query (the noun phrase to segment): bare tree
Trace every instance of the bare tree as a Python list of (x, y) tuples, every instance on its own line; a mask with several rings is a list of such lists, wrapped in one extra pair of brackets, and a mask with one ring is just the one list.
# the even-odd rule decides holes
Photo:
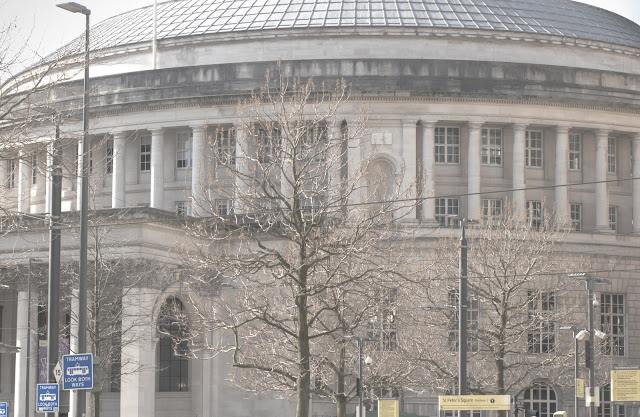
[[(191, 267), (190, 282), (201, 293), (209, 294), (208, 301), (192, 300), (196, 314), (189, 318), (191, 337), (212, 354), (230, 351), (236, 371), (232, 376), (235, 383), (252, 392), (277, 391), (296, 395), (298, 417), (308, 416), (309, 400), (312, 393), (331, 397), (337, 404), (339, 417), (346, 416), (346, 403), (355, 396), (354, 361), (358, 347), (346, 345), (345, 335), (368, 335), (374, 318), (407, 270), (403, 248), (412, 228), (396, 226), (415, 217), (415, 183), (404, 181), (405, 175), (415, 178), (415, 171), (396, 175), (390, 163), (376, 158), (377, 148), (369, 140), (370, 127), (365, 113), (353, 108), (346, 83), (340, 80), (333, 86), (291, 78), (281, 69), (274, 80), (268, 75), (264, 87), (238, 106), (242, 122), (237, 128), (219, 129), (210, 137), (207, 163), (211, 168), (206, 182), (212, 186), (200, 191), (192, 209), (204, 217), (187, 222), (193, 245), (183, 248), (185, 264)], [(210, 334), (213, 329), (221, 332), (221, 337), (206, 344), (200, 334)], [(343, 115), (348, 107), (354, 118), (346, 121)]]
[[(539, 224), (517, 216), (508, 210), (503, 214), (487, 218), (482, 225), (472, 226), (467, 230), (468, 246), (468, 392), (476, 394), (518, 394), (537, 379), (552, 383), (566, 383), (567, 374), (571, 368), (572, 353), (558, 348), (557, 326), (576, 324), (578, 312), (582, 311), (575, 295), (575, 283), (567, 279), (567, 273), (578, 269), (579, 260), (569, 255), (561, 243), (566, 232), (552, 226), (549, 217)], [(458, 272), (459, 234), (441, 239), (431, 252), (433, 263), (425, 294), (431, 305), (421, 316), (421, 324), (430, 327), (428, 339), (422, 337), (423, 332), (415, 333), (413, 351), (417, 354), (416, 359), (424, 363), (432, 386), (442, 391), (455, 391), (458, 374), (458, 316), (455, 310), (458, 303)]]

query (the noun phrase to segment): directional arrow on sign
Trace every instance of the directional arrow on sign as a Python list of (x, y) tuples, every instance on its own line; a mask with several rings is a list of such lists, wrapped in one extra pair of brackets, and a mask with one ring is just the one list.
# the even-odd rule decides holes
[(59, 360), (54, 368), (54, 375), (57, 382), (59, 383), (63, 373), (62, 371), (62, 367), (60, 362)]

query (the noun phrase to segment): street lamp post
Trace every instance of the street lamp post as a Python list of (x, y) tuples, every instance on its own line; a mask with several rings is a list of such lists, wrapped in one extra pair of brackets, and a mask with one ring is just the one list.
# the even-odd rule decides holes
[(575, 388), (574, 399), (575, 417), (579, 417), (579, 403), (577, 387), (578, 379), (580, 378), (579, 361), (579, 341), (578, 334), (581, 330), (574, 326), (564, 326), (559, 328), (561, 330), (570, 330), (573, 332), (574, 344), (574, 380)]
[[(595, 298), (595, 283), (602, 283), (611, 284), (610, 280), (595, 277), (588, 273), (573, 273), (568, 276), (572, 278), (579, 278), (585, 280), (588, 293), (588, 300), (587, 304), (588, 316), (588, 328), (587, 330), (589, 339), (586, 354), (589, 359), (588, 367), (589, 371), (589, 383), (590, 397), (593, 398), (595, 394), (592, 390), (595, 390), (595, 360), (594, 337), (595, 333), (594, 326), (594, 311), (599, 304)], [(590, 417), (595, 417), (596, 413), (595, 406), (590, 404)]]
[[(86, 353), (87, 303), (87, 263), (88, 241), (88, 186), (89, 176), (88, 155), (89, 101), (89, 50), (90, 20), (91, 10), (80, 4), (73, 2), (65, 2), (56, 6), (73, 13), (82, 13), (85, 17), (85, 43), (84, 66), (83, 103), (83, 122), (82, 155), (81, 200), (80, 249), (78, 297), (78, 353)], [(77, 406), (75, 412), (76, 417), (84, 416), (86, 405), (86, 395), (78, 392), (77, 399)]]
[(26, 333), (27, 337), (26, 346), (26, 360), (25, 383), (25, 391), (24, 416), (26, 417), (30, 416), (29, 410), (30, 400), (30, 390), (31, 384), (29, 379), (30, 377), (30, 353), (31, 345), (30, 347), (31, 335), (31, 291), (32, 269), (32, 265), (35, 264), (45, 263), (44, 261), (38, 258), (30, 258), (28, 266), (27, 283), (27, 324)]
[[(459, 322), (458, 337), (459, 368), (458, 383), (458, 395), (467, 395), (467, 370), (468, 328), (468, 319), (467, 315), (468, 305), (468, 264), (467, 260), (468, 244), (465, 233), (466, 229), (470, 223), (475, 223), (478, 221), (455, 216), (449, 216), (451, 220), (459, 220), (461, 229), (459, 261), (459, 279), (458, 302), (458, 318)], [(461, 417), (464, 417), (468, 414), (464, 411), (460, 411)]]
[[(343, 338), (350, 340), (356, 340), (358, 345), (359, 354), (358, 355), (358, 372), (357, 391), (359, 403), (358, 408), (358, 412), (356, 417), (364, 417), (363, 402), (362, 370), (363, 368), (363, 349), (364, 343), (368, 341), (373, 341), (377, 339), (372, 338), (352, 335), (348, 335)], [(370, 358), (368, 358), (367, 363), (370, 364)]]

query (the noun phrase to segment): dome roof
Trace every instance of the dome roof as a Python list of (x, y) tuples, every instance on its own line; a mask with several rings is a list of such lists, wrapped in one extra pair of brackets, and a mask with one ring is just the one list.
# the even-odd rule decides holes
[[(455, 29), (540, 34), (602, 42), (640, 48), (640, 26), (629, 20), (606, 10), (569, 0), (178, 0), (158, 4), (157, 36), (159, 40), (198, 35), (293, 28), (396, 27)], [(111, 17), (93, 26), (91, 34), (91, 50), (152, 41), (153, 7), (149, 6)], [(82, 51), (83, 38), (78, 38), (60, 51)]]

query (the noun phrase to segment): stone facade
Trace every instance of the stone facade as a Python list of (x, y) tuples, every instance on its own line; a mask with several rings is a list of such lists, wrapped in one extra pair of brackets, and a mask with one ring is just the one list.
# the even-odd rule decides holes
[[(236, 102), (263, 84), (265, 72), (279, 63), (294, 76), (330, 82), (343, 77), (351, 87), (351, 96), (341, 113), (348, 126), (365, 104), (373, 122), (360, 150), (351, 150), (350, 162), (375, 152), (410, 184), (421, 177), (428, 197), (410, 217), (421, 224), (421, 239), (433, 243), (434, 229), (447, 223), (446, 213), (481, 219), (513, 202), (516, 211), (535, 219), (543, 202), (556, 221), (574, 230), (567, 239), (568, 252), (592, 258), (595, 271), (614, 282), (607, 292), (624, 295), (626, 354), (614, 362), (630, 366), (639, 365), (640, 298), (635, 281), (640, 261), (640, 44), (590, 37), (451, 27), (369, 26), (299, 27), (161, 37), (155, 57), (150, 42), (111, 44), (92, 51), (90, 118), (92, 209), (102, 214), (132, 212), (145, 218), (131, 226), (124, 222), (115, 225), (108, 244), (110, 256), (139, 257), (177, 268), (178, 259), (169, 252), (181, 233), (167, 218), (189, 209), (189, 200), (199, 201), (207, 177), (197, 170), (212, 169), (207, 142), (219, 128), (228, 129), (238, 125)], [(225, 382), (228, 358), (190, 360), (188, 392), (158, 392), (158, 338), (155, 330), (157, 315), (148, 315), (137, 344), (122, 349), (143, 370), (123, 376), (121, 393), (104, 393), (101, 407), (104, 416), (292, 416), (294, 407), (288, 400), (248, 398)], [(48, 154), (41, 144), (53, 142), (53, 128), (41, 127), (33, 140), (0, 162), (0, 178), (5, 185), (1, 207), (28, 216), (49, 212), (51, 179), (45, 168)], [(79, 177), (74, 165), (78, 155), (80, 123), (66, 119), (60, 127), (64, 161), (63, 202), (66, 223), (74, 226), (79, 205)], [(10, 234), (0, 240), (0, 257), (8, 262), (24, 263), (31, 257), (46, 257), (46, 230), (39, 225), (20, 235)], [(18, 354), (15, 362), (6, 354), (0, 358), (0, 399), (12, 403), (15, 417), (23, 417), (25, 354)], [(24, 346), (27, 302), (23, 286), (0, 290), (4, 296), (2, 328), (17, 328), (17, 332), (2, 332), (2, 342)], [(122, 298), (125, 308), (156, 312), (167, 297), (180, 295), (174, 287), (144, 287)], [(34, 97), (38, 101), (63, 110), (79, 108), (82, 80), (76, 79)], [(435, 396), (405, 396), (403, 409), (424, 416), (437, 414)], [(335, 408), (329, 401), (313, 398), (313, 416), (335, 416)], [(25, 73), (8, 82), (2, 91), (15, 94), (28, 86), (30, 74)], [(75, 228), (63, 240), (64, 255), (73, 260), (78, 249)], [(569, 390), (556, 388), (558, 409), (573, 409), (573, 396)], [(624, 409), (615, 409), (604, 417), (622, 417)], [(236, 142), (242, 142), (242, 129), (238, 130)], [(32, 360), (32, 379), (38, 369)]]

